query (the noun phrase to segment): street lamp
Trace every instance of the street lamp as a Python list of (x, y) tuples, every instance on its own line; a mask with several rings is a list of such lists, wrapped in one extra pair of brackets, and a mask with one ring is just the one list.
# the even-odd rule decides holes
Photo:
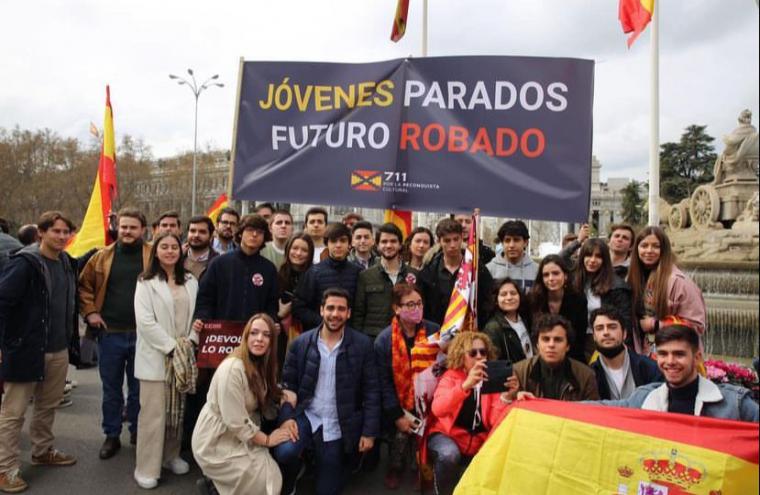
[(206, 81), (199, 85), (197, 83), (192, 69), (188, 68), (187, 72), (190, 77), (189, 80), (182, 77), (170, 74), (169, 78), (177, 81), (179, 85), (185, 85), (189, 87), (193, 94), (195, 99), (194, 139), (193, 163), (192, 172), (192, 194), (191, 215), (195, 217), (196, 211), (196, 189), (197, 167), (197, 132), (198, 110), (198, 102), (200, 94), (207, 89), (214, 86), (223, 87), (222, 83), (216, 82), (219, 76), (216, 74), (206, 80)]

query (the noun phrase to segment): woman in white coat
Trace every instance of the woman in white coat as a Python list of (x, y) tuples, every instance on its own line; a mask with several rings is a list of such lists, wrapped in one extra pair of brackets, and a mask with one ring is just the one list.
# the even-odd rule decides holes
[(268, 434), (261, 430), (262, 415), (272, 420), (277, 412), (274, 406), (287, 400), (295, 407), (295, 393), (281, 390), (277, 383), (277, 336), (273, 320), (267, 314), (256, 314), (249, 320), (244, 329), (240, 344), (219, 366), (211, 382), (206, 403), (201, 412), (192, 435), (192, 448), (195, 459), (205, 475), (221, 495), (280, 495), (282, 480), (279, 468), (268, 449), (284, 442), (297, 440), (297, 427), (294, 421), (287, 421), (279, 428)]
[[(140, 381), (140, 412), (138, 418), (138, 428), (135, 479), (139, 486), (146, 489), (154, 488), (157, 484), (162, 466), (177, 474), (186, 474), (189, 470), (189, 464), (180, 457), (181, 430), (171, 429), (167, 433), (167, 402), (177, 395), (171, 385), (167, 386), (166, 370), (176, 350), (180, 353), (189, 346), (187, 339), (197, 340), (197, 335), (191, 335), (191, 324), (199, 284), (190, 273), (186, 273), (181, 260), (181, 240), (171, 232), (158, 235), (152, 246), (149, 266), (137, 282), (134, 300), (137, 336), (135, 362), (135, 375)], [(182, 410), (173, 404), (174, 409)]]

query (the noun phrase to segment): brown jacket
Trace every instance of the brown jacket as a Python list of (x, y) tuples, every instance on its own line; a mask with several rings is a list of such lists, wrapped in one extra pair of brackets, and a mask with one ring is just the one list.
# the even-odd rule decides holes
[[(87, 263), (81, 272), (79, 279), (79, 308), (83, 318), (92, 313), (100, 313), (105, 297), (107, 284), (114, 256), (116, 242), (95, 253)], [(144, 269), (148, 267), (150, 259), (151, 243), (143, 242), (142, 249)]]
[[(566, 357), (569, 364), (569, 374), (568, 381), (561, 391), (560, 400), (566, 401), (599, 400), (595, 373), (586, 365), (576, 360)], [(540, 371), (539, 358), (535, 356), (529, 359), (522, 360), (514, 365), (514, 372), (520, 384), (520, 390), (530, 392), (537, 397), (543, 397), (543, 392), (540, 381)]]

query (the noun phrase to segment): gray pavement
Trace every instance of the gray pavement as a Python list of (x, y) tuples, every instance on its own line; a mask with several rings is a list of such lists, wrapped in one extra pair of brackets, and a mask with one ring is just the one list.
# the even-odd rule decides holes
[[(72, 393), (73, 406), (57, 411), (54, 429), (56, 437), (56, 447), (77, 457), (78, 461), (75, 466), (58, 468), (30, 466), (30, 447), (27, 431), (31, 408), (27, 412), (27, 421), (22, 436), (22, 476), (30, 485), (29, 494), (96, 494), (113, 495), (154, 493), (159, 494), (177, 494), (188, 495), (196, 493), (195, 481), (201, 476), (198, 467), (193, 463), (189, 452), (183, 452), (183, 457), (191, 462), (192, 470), (188, 475), (177, 476), (165, 471), (158, 487), (151, 491), (142, 490), (135, 484), (133, 477), (135, 448), (129, 444), (129, 436), (125, 425), (120, 452), (114, 458), (104, 461), (99, 459), (98, 452), (104, 438), (100, 425), (101, 389), (97, 369), (77, 370), (72, 369), (68, 377), (78, 381), (79, 385)], [(375, 472), (354, 476), (344, 495), (371, 495), (387, 493), (410, 495), (415, 493), (411, 477), (408, 473), (400, 490), (390, 491), (383, 487), (384, 460)], [(313, 478), (305, 477), (298, 485), (298, 495), (313, 495)]]

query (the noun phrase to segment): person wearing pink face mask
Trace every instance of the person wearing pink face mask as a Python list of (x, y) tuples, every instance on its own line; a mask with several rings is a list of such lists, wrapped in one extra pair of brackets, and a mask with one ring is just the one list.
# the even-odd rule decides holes
[(417, 343), (426, 341), (428, 336), (433, 334), (439, 330), (439, 325), (423, 319), (423, 302), (421, 292), (415, 285), (402, 281), (394, 285), (392, 295), (392, 308), (394, 315), (390, 325), (380, 332), (374, 343), (374, 347), (381, 387), (385, 432), (390, 440), (390, 448), (389, 463), (385, 478), (385, 486), (390, 489), (397, 489), (400, 485), (404, 467), (412, 457), (416, 443), (414, 421), (410, 415), (415, 415), (414, 386), (411, 362), (411, 350)]

